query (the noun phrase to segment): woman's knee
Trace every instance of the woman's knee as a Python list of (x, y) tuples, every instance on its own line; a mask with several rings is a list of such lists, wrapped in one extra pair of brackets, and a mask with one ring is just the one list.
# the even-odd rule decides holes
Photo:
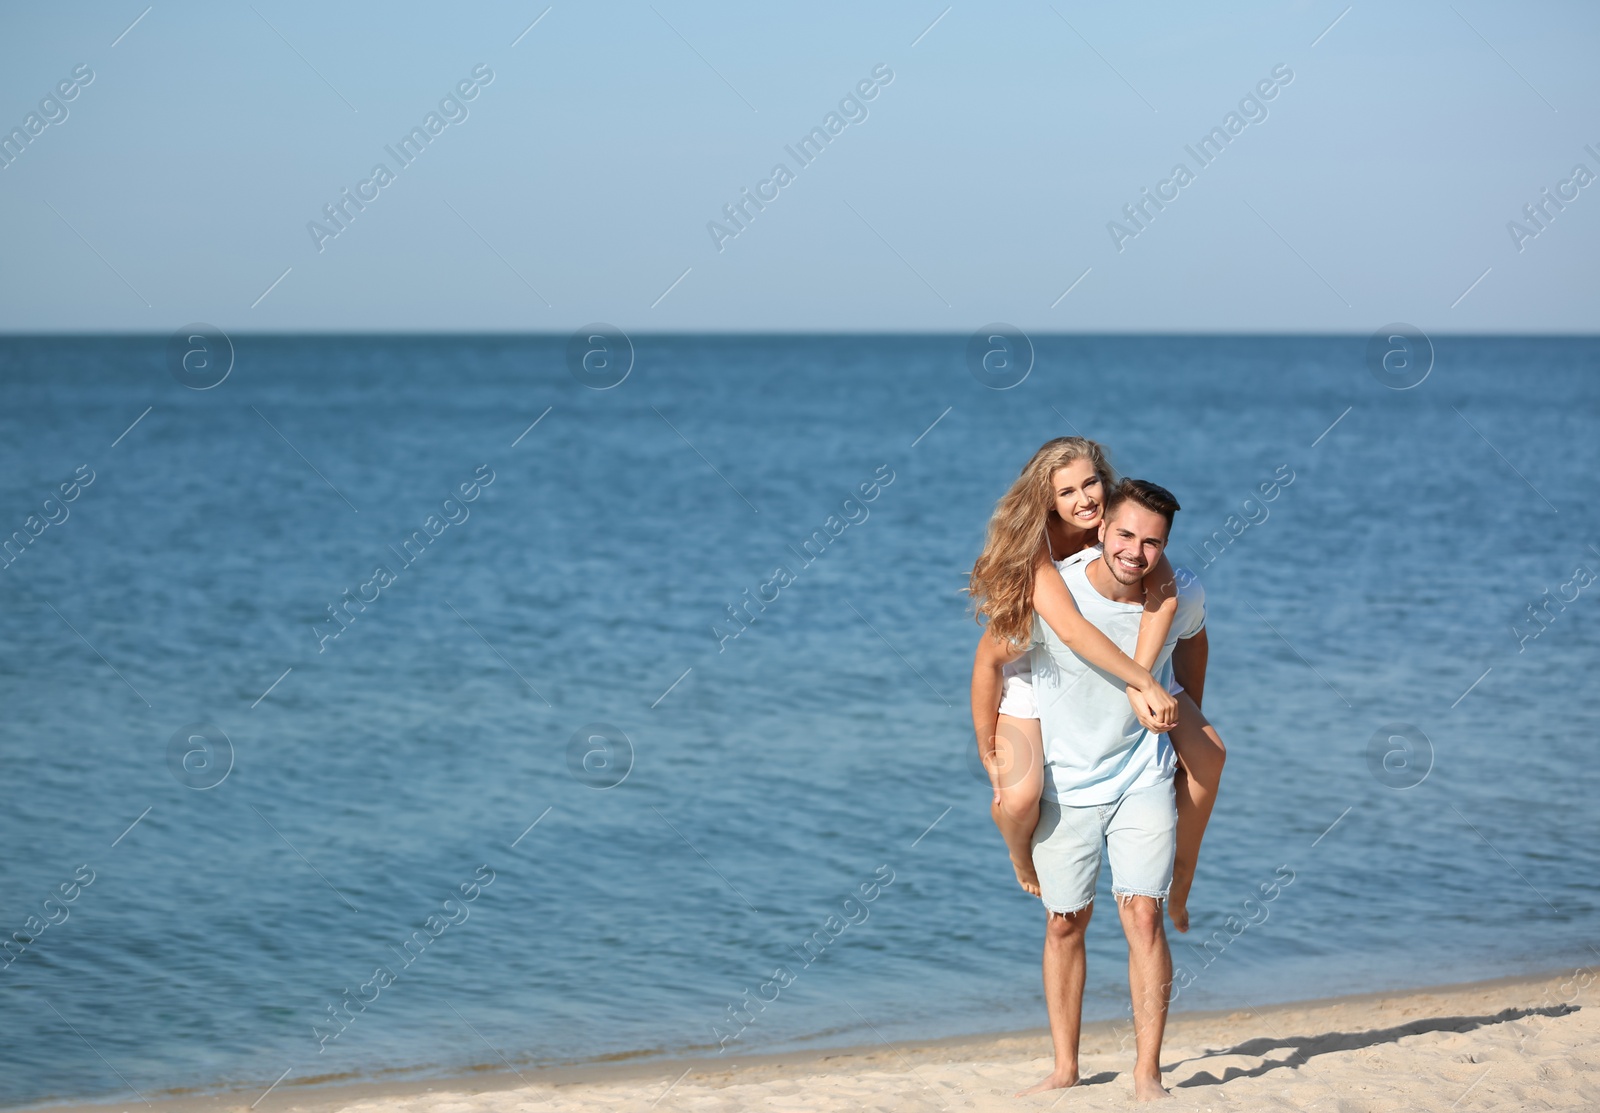
[(1024, 777), (1013, 783), (1001, 783), (999, 807), (1010, 820), (1023, 820), (1033, 817), (1036, 821), (1042, 790), (1042, 781)]
[(1212, 754), (1212, 761), (1216, 769), (1220, 770), (1226, 762), (1227, 754), (1227, 748), (1219, 733), (1213, 728), (1208, 728), (1206, 732)]
[(1215, 783), (1226, 761), (1226, 746), (1214, 728), (1207, 724), (1199, 730), (1183, 730), (1174, 733), (1174, 749), (1180, 762), (1185, 770), (1202, 784), (1209, 785)]

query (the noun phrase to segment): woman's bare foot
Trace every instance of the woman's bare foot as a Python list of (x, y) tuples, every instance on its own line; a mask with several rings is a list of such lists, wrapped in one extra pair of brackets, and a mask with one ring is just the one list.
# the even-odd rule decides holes
[(1157, 1100), (1171, 1097), (1170, 1092), (1163, 1087), (1158, 1076), (1154, 1078), (1135, 1076), (1135, 1100), (1140, 1101)]
[(1036, 872), (1031, 860), (1020, 860), (1014, 855), (1011, 860), (1018, 882), (1023, 890), (1036, 897), (1042, 895)]
[(1068, 1088), (1078, 1084), (1079, 1078), (1076, 1069), (1065, 1071), (1059, 1069), (1054, 1071), (1042, 1081), (1027, 1089), (1018, 1092), (1014, 1097), (1020, 1097), (1055, 1089)]

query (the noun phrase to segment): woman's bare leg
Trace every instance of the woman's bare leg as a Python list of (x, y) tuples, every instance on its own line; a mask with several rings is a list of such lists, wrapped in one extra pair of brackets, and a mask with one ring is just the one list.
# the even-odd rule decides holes
[(1040, 892), (1031, 854), (1031, 841), (1039, 816), (1039, 803), (1043, 786), (1043, 751), (1041, 727), (1039, 719), (1024, 719), (1002, 714), (997, 719), (994, 758), (999, 775), (999, 800), (991, 804), (992, 817), (1004, 839), (1019, 883), (1024, 890), (1035, 896)]
[(1189, 924), (1187, 901), (1194, 877), (1200, 846), (1213, 807), (1226, 754), (1225, 744), (1187, 692), (1177, 695), (1179, 706), (1178, 724), (1169, 736), (1180, 763), (1175, 785), (1177, 813), (1177, 846), (1171, 887), (1168, 900), (1168, 911), (1175, 928), (1180, 932), (1187, 932)]

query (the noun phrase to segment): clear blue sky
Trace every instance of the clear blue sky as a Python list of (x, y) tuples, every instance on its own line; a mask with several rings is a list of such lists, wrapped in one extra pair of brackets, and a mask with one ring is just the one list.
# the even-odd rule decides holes
[[(1222, 5), (1056, 2), (755, 5), (686, 2), (421, 4), (119, 3), (6, 5), (0, 128), (55, 115), (0, 171), (0, 331), (168, 331), (196, 319), (232, 330), (570, 330), (598, 318), (631, 330), (968, 330), (999, 319), (1035, 331), (1328, 331), (1364, 334), (1397, 319), (1434, 331), (1595, 332), (1600, 180), (1518, 245), (1506, 226), (1584, 165), (1599, 176), (1600, 8), (1586, 3), (1283, 2)], [(495, 75), (415, 159), (319, 248), (307, 226), (394, 156), (386, 153), (482, 63)], [(786, 152), (882, 64), (893, 74), (809, 166)], [(1280, 65), (1293, 73), (1208, 166), (1187, 152)], [(794, 177), (720, 252), (706, 226), (783, 161)], [(1145, 189), (1178, 194), (1120, 249), (1107, 226)], [(95, 76), (66, 103), (39, 106), (81, 63)], [(1162, 188), (1181, 160), (1195, 178)]]

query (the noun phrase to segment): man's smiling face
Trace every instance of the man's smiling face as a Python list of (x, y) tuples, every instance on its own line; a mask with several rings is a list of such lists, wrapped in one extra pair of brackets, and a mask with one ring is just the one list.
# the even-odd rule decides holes
[(1131, 586), (1139, 582), (1160, 558), (1168, 539), (1169, 529), (1167, 521), (1161, 514), (1148, 509), (1129, 499), (1118, 505), (1112, 516), (1103, 522), (1100, 528), (1100, 538), (1104, 547), (1103, 560), (1114, 579), (1124, 586)]

